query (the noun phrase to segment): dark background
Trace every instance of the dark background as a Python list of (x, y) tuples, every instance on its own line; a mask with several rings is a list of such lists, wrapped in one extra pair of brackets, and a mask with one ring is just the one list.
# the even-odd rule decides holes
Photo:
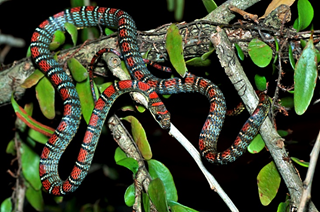
[[(149, 114), (138, 115), (147, 133), (153, 152), (153, 158), (159, 160), (169, 168), (173, 176), (177, 187), (180, 203), (195, 209), (203, 211), (229, 211), (218, 195), (209, 188), (208, 184), (196, 165), (184, 148), (157, 125)], [(268, 151), (265, 150), (255, 156), (247, 153), (234, 163), (226, 166), (213, 166), (205, 162), (207, 167), (233, 201), (240, 211), (276, 211), (277, 205), (285, 200), (287, 189), (282, 180), (278, 195), (268, 207), (262, 206), (259, 200), (256, 178), (261, 168), (272, 160)], [(127, 169), (114, 165), (113, 155), (116, 145), (110, 136), (103, 136), (98, 146), (94, 160), (95, 164), (105, 164), (117, 170), (120, 177), (116, 180), (107, 179), (101, 170), (96, 171), (88, 176), (76, 193), (65, 198), (65, 200), (75, 200), (79, 206), (87, 202), (93, 203), (99, 199), (107, 205), (114, 207), (115, 211), (131, 211), (128, 207), (124, 206), (123, 195), (125, 190), (132, 182), (132, 175)], [(14, 0), (0, 4), (0, 25), (1, 33), (8, 34), (25, 39), (27, 46), (34, 30), (41, 22), (50, 16), (70, 6), (69, 1), (35, 1)], [(196, 147), (200, 131), (208, 112), (208, 104), (206, 99), (200, 95), (194, 94), (178, 94), (164, 101), (172, 116), (172, 122)], [(289, 141), (298, 141), (298, 143), (287, 145), (290, 156), (294, 156), (307, 161), (320, 126), (319, 105), (312, 105), (304, 116), (297, 116), (293, 111), (289, 111), (289, 116), (277, 115), (277, 129), (292, 130), (292, 134), (285, 139)], [(167, 23), (175, 22), (173, 13), (167, 12), (166, 1), (146, 1), (119, 0), (117, 1), (96, 1), (99, 6), (120, 8), (128, 12), (135, 20), (139, 31), (152, 29)], [(13, 137), (15, 116), (11, 106), (2, 106), (0, 112), (3, 127), (0, 132), (2, 136), (0, 147), (2, 164), (0, 168), (1, 182), (1, 202), (11, 195), (15, 180), (6, 173), (8, 169), (14, 171), (16, 167), (15, 163), (11, 167), (10, 163), (13, 158), (5, 153), (7, 143)], [(232, 107), (240, 101), (232, 85), (228, 82), (218, 61), (213, 59), (212, 65), (206, 70), (211, 72), (210, 80), (218, 84), (225, 94), (228, 106)], [(233, 141), (248, 116), (247, 111), (237, 117), (227, 117), (219, 141), (219, 149), (227, 148)], [(206, 11), (201, 1), (186, 0), (183, 21), (190, 22), (206, 15)], [(74, 160), (78, 151), (78, 146), (81, 141), (81, 135), (79, 135), (64, 154), (61, 164), (61, 175), (66, 178), (72, 167), (72, 161), (68, 163), (69, 159)], [(269, 95), (273, 95), (275, 83), (275, 76), (271, 76), (271, 66), (264, 69), (260, 69), (252, 65), (251, 59), (245, 58), (244, 67), (251, 81), (257, 71), (270, 77), (270, 91)], [(27, 47), (20, 49), (16, 48), (11, 50), (6, 59), (5, 64), (11, 63), (26, 56)], [(313, 191), (313, 201), (319, 207), (319, 171), (317, 171), (314, 178)], [(256, 6), (247, 10), (260, 16), (263, 15), (269, 1), (262, 1)], [(318, 15), (315, 10), (314, 28), (319, 30)], [(302, 178), (305, 178), (306, 168), (297, 166)], [(204, 69), (199, 70), (190, 68), (189, 70), (198, 75), (203, 75)], [(50, 197), (46, 196), (46, 203), (53, 204)], [(296, 15), (296, 3), (292, 7), (293, 15)], [(40, 155), (42, 146), (38, 144), (37, 149)], [(284, 78), (284, 82), (288, 81), (288, 86), (293, 80)], [(25, 211), (32, 211), (28, 204)], [(318, 97), (320, 91), (316, 90), (315, 96)], [(128, 100), (129, 97), (124, 97), (120, 100)], [(215, 1), (219, 5), (224, 1)], [(288, 78), (293, 77), (290, 72)], [(65, 207), (64, 202), (60, 207)]]

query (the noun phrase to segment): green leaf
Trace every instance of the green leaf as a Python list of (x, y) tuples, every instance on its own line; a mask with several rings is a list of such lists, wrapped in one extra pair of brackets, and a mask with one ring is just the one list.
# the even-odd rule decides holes
[(1, 209), (0, 211), (3, 212), (8, 212), (12, 211), (12, 202), (10, 197), (8, 198), (6, 198), (1, 204)]
[(279, 103), (284, 107), (291, 108), (293, 108), (294, 104), (294, 101), (292, 96), (287, 96), (289, 97), (285, 97), (281, 98)]
[(48, 141), (48, 137), (40, 132), (37, 131), (31, 128), (30, 128), (28, 132), (28, 136), (34, 140), (40, 143), (44, 144)]
[(251, 40), (248, 46), (248, 51), (249, 55), (252, 60), (258, 67), (263, 68), (267, 66), (270, 62), (272, 58), (272, 50), (267, 44), (260, 40), (256, 38), (255, 38)]
[(200, 57), (195, 57), (191, 59), (187, 61), (186, 60), (186, 65), (197, 67), (202, 67), (209, 66), (211, 64), (211, 60), (210, 59), (206, 59), (204, 60)]
[(312, 6), (308, 0), (298, 0), (297, 6), (298, 12), (298, 17), (295, 21), (293, 25), (293, 29), (294, 28), (298, 31), (299, 31), (303, 30), (309, 26), (312, 20), (314, 15), (314, 11)]
[(147, 139), (146, 133), (142, 125), (141, 124), (135, 117), (131, 116), (125, 116), (127, 117), (122, 118), (130, 123), (131, 123), (131, 129), (133, 138), (137, 145), (142, 155), (146, 160), (150, 160), (152, 157), (152, 153), (151, 148)]
[(43, 211), (44, 209), (44, 203), (41, 190), (36, 190), (31, 186), (27, 186), (26, 193), (26, 197), (29, 203), (38, 211)]
[(147, 110), (146, 109), (144, 106), (140, 105), (135, 105), (136, 108), (139, 113), (143, 113)]
[(160, 178), (162, 181), (165, 187), (166, 192), (167, 200), (173, 201), (177, 201), (178, 199), (177, 191), (175, 186), (173, 178), (169, 170), (165, 165), (160, 162), (152, 159), (148, 161), (149, 173), (152, 178), (153, 179)]
[(260, 134), (258, 134), (252, 141), (247, 148), (250, 153), (253, 154), (259, 153), (263, 148), (264, 150), (265, 144)]
[(9, 142), (6, 149), (6, 153), (8, 154), (12, 154), (14, 157), (16, 155), (15, 142), (12, 140), (10, 141)]
[(174, 16), (176, 21), (181, 21), (183, 17), (184, 6), (185, 0), (176, 0), (175, 2), (176, 6), (175, 4)]
[(34, 152), (29, 146), (23, 143), (21, 143), (21, 156), (22, 172), (25, 178), (31, 185), (35, 190), (40, 190), (42, 186), (40, 179), (39, 172), (39, 165), (40, 159), (39, 155)]
[(71, 2), (71, 7), (78, 7), (85, 6), (84, 1), (85, 0), (71, 0), (70, 4)]
[(92, 95), (89, 78), (87, 78), (84, 82), (80, 82), (76, 84), (76, 89), (78, 93), (80, 99), (81, 109), (83, 116), (87, 124), (88, 124), (94, 107), (94, 101)]
[(74, 47), (75, 46), (77, 42), (78, 33), (77, 28), (76, 26), (70, 23), (66, 22), (64, 25), (64, 28), (65, 26), (67, 32), (71, 35), (71, 38), (73, 42)]
[(124, 158), (124, 159), (117, 161), (117, 163), (116, 164), (127, 168), (133, 172), (135, 174), (136, 174), (139, 168), (138, 162), (135, 159), (131, 158)]
[(55, 116), (55, 105), (54, 107), (55, 101), (55, 90), (48, 78), (44, 77), (45, 78), (42, 78), (36, 86), (35, 88), (36, 92), (36, 96), (39, 103), (40, 108), (44, 116), (49, 119), (53, 119)]
[(289, 132), (285, 130), (277, 130), (278, 134), (282, 137), (286, 137), (288, 134), (289, 136)]
[(314, 39), (310, 38), (299, 59), (297, 63), (295, 68), (294, 81), (295, 88), (294, 89), (294, 104), (295, 110), (298, 115), (302, 115), (305, 112), (309, 105), (313, 96), (317, 78), (317, 58), (315, 48), (313, 44), (313, 40)]
[(168, 29), (167, 33), (166, 42), (166, 48), (169, 55), (170, 61), (174, 67), (181, 77), (185, 77), (187, 69), (186, 66), (184, 59), (182, 42), (182, 38), (179, 31), (178, 27), (174, 24), (172, 24)]
[(116, 163), (119, 161), (123, 159), (128, 158), (124, 151), (119, 147), (117, 147), (115, 152), (114, 159)]
[(234, 43), (234, 44), (236, 48), (239, 59), (243, 61), (244, 59), (244, 54), (240, 46), (236, 43)]
[(26, 57), (30, 57), (31, 55), (31, 50), (30, 45), (27, 50), (27, 52)]
[(145, 212), (150, 212), (150, 201), (149, 197), (146, 193), (142, 191), (143, 208)]
[(292, 50), (292, 46), (290, 44), (288, 47), (288, 51), (289, 61), (292, 68), (295, 69), (295, 62)]
[(107, 88), (111, 85), (113, 85), (113, 82), (108, 82), (98, 85), (97, 86), (101, 94), (106, 88)]
[(69, 69), (70, 69), (72, 76), (77, 82), (82, 82), (87, 79), (89, 74), (86, 68), (82, 66), (82, 65), (79, 61), (74, 58), (71, 58), (67, 60), (67, 64)]
[(35, 69), (35, 71), (25, 80), (21, 86), (21, 87), (26, 88), (30, 88), (38, 83), (40, 79), (41, 79), (45, 76), (44, 75), (39, 69)]
[(16, 114), (19, 119), (20, 119), (31, 128), (36, 130), (48, 136), (49, 136), (54, 133), (54, 129), (50, 127), (48, 127), (38, 122), (28, 115), (26, 111), (18, 105), (16, 101), (14, 99), (12, 94), (11, 101), (11, 103)]
[(87, 28), (83, 28), (81, 31), (81, 38), (82, 42), (84, 42), (89, 39), (96, 38), (94, 39), (99, 38), (99, 32), (97, 28), (95, 27), (85, 27)]
[(135, 189), (134, 184), (132, 184), (126, 189), (124, 197), (125, 203), (128, 207), (132, 207), (135, 201)]
[(216, 3), (212, 0), (202, 0), (203, 3), (208, 13), (212, 12), (214, 10), (218, 7)]
[(266, 90), (267, 86), (267, 82), (265, 77), (263, 76), (258, 75), (260, 74), (256, 74), (254, 80), (255, 78), (255, 83), (257, 88), (259, 91), (263, 91)]
[(59, 46), (63, 45), (65, 41), (65, 37), (64, 33), (60, 30), (58, 30), (54, 32), (54, 35), (52, 41), (49, 45), (49, 50), (53, 51), (54, 50), (58, 48)]
[(307, 167), (308, 169), (309, 165), (309, 162), (306, 162), (295, 157), (291, 157), (292, 160), (298, 164), (303, 167)]
[(173, 201), (168, 201), (168, 203), (172, 212), (198, 212), (198, 211), (189, 207), (183, 205), (177, 202)]
[(167, 0), (167, 9), (169, 12), (173, 12), (175, 7), (174, 8), (175, 4), (175, 1), (173, 0)]
[(204, 61), (208, 59), (211, 54), (215, 51), (215, 49), (210, 42), (209, 47), (209, 51), (205, 52), (201, 57), (202, 60)]
[(269, 205), (272, 200), (273, 200), (277, 193), (280, 185), (281, 179), (276, 167), (273, 161), (271, 161), (271, 162), (262, 168), (259, 173), (257, 177), (257, 182), (258, 186), (259, 196), (261, 203), (265, 206)]
[(276, 36), (274, 36), (274, 38), (276, 49), (275, 58), (274, 56), (273, 64), (275, 64), (278, 58), (279, 45), (278, 40)]
[(150, 182), (148, 189), (148, 193), (150, 198), (152, 201), (158, 212), (169, 212), (168, 205), (167, 206), (166, 191), (163, 182), (158, 177)]
[(289, 210), (289, 204), (290, 206), (289, 201), (285, 201), (287, 202), (280, 202), (279, 206), (278, 204), (277, 212), (289, 212), (288, 208)]
[(107, 36), (113, 34), (114, 32), (114, 31), (108, 28), (105, 28), (105, 33)]

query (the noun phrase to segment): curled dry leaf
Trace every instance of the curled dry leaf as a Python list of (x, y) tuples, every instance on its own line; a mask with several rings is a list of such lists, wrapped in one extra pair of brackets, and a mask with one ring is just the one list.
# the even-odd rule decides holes
[(289, 7), (296, 1), (294, 0), (273, 0), (269, 5), (266, 10), (264, 15), (258, 19), (263, 19), (267, 16), (274, 10), (278, 7), (283, 4), (286, 5), (290, 6)]

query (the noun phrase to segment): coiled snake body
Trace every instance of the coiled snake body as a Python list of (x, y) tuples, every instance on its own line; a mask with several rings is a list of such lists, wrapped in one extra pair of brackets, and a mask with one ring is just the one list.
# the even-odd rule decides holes
[[(81, 183), (88, 172), (102, 127), (110, 107), (116, 98), (124, 92), (135, 91), (142, 92), (149, 100), (149, 109), (162, 128), (169, 129), (170, 115), (156, 94), (172, 94), (184, 92), (198, 92), (207, 97), (210, 103), (209, 114), (201, 131), (199, 141), (199, 147), (202, 155), (212, 163), (224, 164), (234, 161), (244, 152), (246, 147), (257, 133), (268, 112), (270, 105), (268, 99), (264, 94), (260, 95), (260, 101), (255, 111), (244, 125), (232, 146), (221, 153), (217, 152), (217, 142), (224, 120), (226, 109), (225, 99), (219, 88), (209, 80), (189, 73), (182, 79), (178, 78), (162, 79), (157, 78), (150, 73), (146, 67), (140, 54), (136, 39), (137, 31), (133, 19), (124, 11), (117, 9), (101, 7), (86, 6), (68, 9), (53, 16), (40, 24), (33, 34), (31, 41), (31, 51), (34, 61), (50, 80), (59, 92), (64, 104), (64, 111), (62, 119), (57, 128), (46, 144), (41, 155), (40, 164), (40, 178), (45, 189), (50, 193), (56, 195), (62, 195), (74, 191)], [(99, 98), (92, 115), (76, 163), (69, 177), (64, 181), (60, 179), (58, 172), (58, 163), (62, 154), (74, 136), (80, 123), (81, 111), (79, 97), (70, 78), (50, 54), (49, 45), (52, 40), (54, 32), (58, 30), (64, 31), (64, 25), (67, 21), (79, 28), (100, 25), (118, 29), (119, 46), (127, 67), (135, 81), (124, 81), (108, 88)]]

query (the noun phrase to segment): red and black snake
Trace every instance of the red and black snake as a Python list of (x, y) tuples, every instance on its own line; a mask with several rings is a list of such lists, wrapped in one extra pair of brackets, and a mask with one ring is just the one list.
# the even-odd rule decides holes
[[(212, 163), (223, 164), (234, 161), (245, 151), (246, 147), (258, 132), (261, 125), (266, 117), (270, 107), (270, 103), (265, 95), (261, 93), (259, 104), (254, 112), (243, 126), (234, 143), (226, 150), (220, 153), (217, 152), (217, 142), (224, 120), (226, 109), (225, 99), (220, 89), (209, 80), (189, 73), (182, 79), (178, 78), (162, 79), (157, 78), (150, 73), (146, 67), (140, 54), (136, 38), (137, 32), (135, 23), (131, 17), (124, 11), (117, 9), (101, 7), (86, 6), (68, 9), (53, 16), (40, 24), (33, 34), (30, 46), (33, 60), (50, 80), (59, 92), (64, 104), (64, 111), (62, 119), (54, 133), (46, 144), (41, 155), (40, 164), (40, 178), (45, 189), (50, 193), (56, 195), (62, 195), (74, 191), (81, 183), (88, 172), (102, 127), (110, 107), (117, 96), (129, 91), (140, 91), (149, 99), (151, 112), (162, 128), (169, 129), (170, 115), (156, 94), (172, 94), (184, 92), (197, 92), (206, 96), (210, 103), (209, 114), (201, 131), (199, 141), (199, 147), (202, 155)], [(114, 86), (107, 88), (98, 100), (90, 120), (76, 163), (67, 180), (61, 180), (58, 173), (58, 163), (62, 154), (74, 136), (80, 123), (81, 111), (79, 98), (71, 79), (57, 62), (52, 57), (49, 50), (49, 45), (52, 40), (54, 32), (58, 30), (64, 31), (64, 25), (67, 21), (79, 28), (100, 25), (118, 29), (119, 45), (126, 65), (135, 81), (120, 82)]]

